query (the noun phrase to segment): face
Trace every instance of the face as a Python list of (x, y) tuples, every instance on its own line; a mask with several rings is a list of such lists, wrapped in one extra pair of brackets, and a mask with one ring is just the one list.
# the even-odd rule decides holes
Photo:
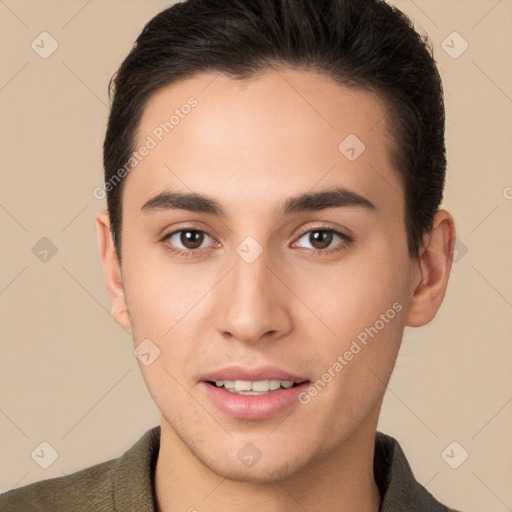
[(149, 390), (163, 417), (162, 431), (173, 433), (204, 465), (219, 475), (241, 480), (262, 481), (289, 476), (342, 448), (362, 431), (374, 434), (382, 397), (398, 351), (417, 272), (408, 255), (401, 182), (389, 159), (392, 144), (383, 103), (370, 93), (343, 87), (322, 76), (298, 70), (268, 71), (245, 83), (216, 73), (205, 73), (165, 88), (152, 97), (144, 110), (135, 146), (149, 148), (127, 177), (123, 191), (122, 280), (127, 309), (126, 326), (132, 329), (134, 342), (145, 354), (140, 365)]

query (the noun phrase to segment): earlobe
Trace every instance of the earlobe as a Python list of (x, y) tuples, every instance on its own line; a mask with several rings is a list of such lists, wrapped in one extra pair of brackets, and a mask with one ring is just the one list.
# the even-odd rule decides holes
[(451, 269), (455, 239), (455, 230), (453, 217), (446, 211), (442, 210), (435, 215), (432, 230), (426, 238), (426, 242), (421, 249), (417, 264), (417, 273), (419, 277), (407, 309), (406, 325), (412, 327), (418, 327), (429, 323), (435, 316), (444, 298)]
[(97, 213), (96, 220), (98, 251), (102, 262), (107, 289), (111, 303), (111, 313), (114, 320), (122, 327), (127, 330), (131, 330), (131, 324), (128, 312), (124, 288), (122, 280), (122, 274), (112, 237), (110, 227), (110, 221), (107, 209)]

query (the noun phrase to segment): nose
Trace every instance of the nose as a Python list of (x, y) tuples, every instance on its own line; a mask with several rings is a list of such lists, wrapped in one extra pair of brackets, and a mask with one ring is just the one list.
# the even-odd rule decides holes
[(289, 308), (290, 302), (289, 292), (277, 275), (277, 272), (269, 267), (269, 261), (265, 250), (256, 260), (249, 262), (245, 260), (236, 253), (233, 258), (233, 267), (224, 281), (221, 292), (219, 312), (216, 316), (217, 327), (225, 337), (238, 340), (247, 343), (253, 343), (263, 339), (276, 339), (289, 333), (292, 327), (292, 319)]

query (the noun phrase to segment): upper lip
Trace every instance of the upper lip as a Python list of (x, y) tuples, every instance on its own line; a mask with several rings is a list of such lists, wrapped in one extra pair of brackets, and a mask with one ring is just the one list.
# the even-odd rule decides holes
[(263, 366), (255, 368), (250, 368), (239, 366), (230, 366), (207, 373), (201, 376), (200, 381), (235, 380), (255, 381), (270, 380), (290, 381), (296, 383), (301, 383), (309, 380), (304, 377), (284, 370), (274, 366)]

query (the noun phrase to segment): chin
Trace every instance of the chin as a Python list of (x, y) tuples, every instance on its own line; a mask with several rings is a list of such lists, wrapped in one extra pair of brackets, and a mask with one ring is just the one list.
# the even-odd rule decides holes
[(262, 459), (251, 468), (245, 468), (237, 459), (230, 465), (219, 466), (218, 460), (211, 465), (204, 461), (201, 461), (210, 471), (223, 478), (233, 481), (256, 484), (271, 484), (286, 480), (292, 477), (303, 468), (305, 464), (299, 464), (298, 461), (291, 461), (280, 464), (276, 464), (271, 462), (264, 464)]

